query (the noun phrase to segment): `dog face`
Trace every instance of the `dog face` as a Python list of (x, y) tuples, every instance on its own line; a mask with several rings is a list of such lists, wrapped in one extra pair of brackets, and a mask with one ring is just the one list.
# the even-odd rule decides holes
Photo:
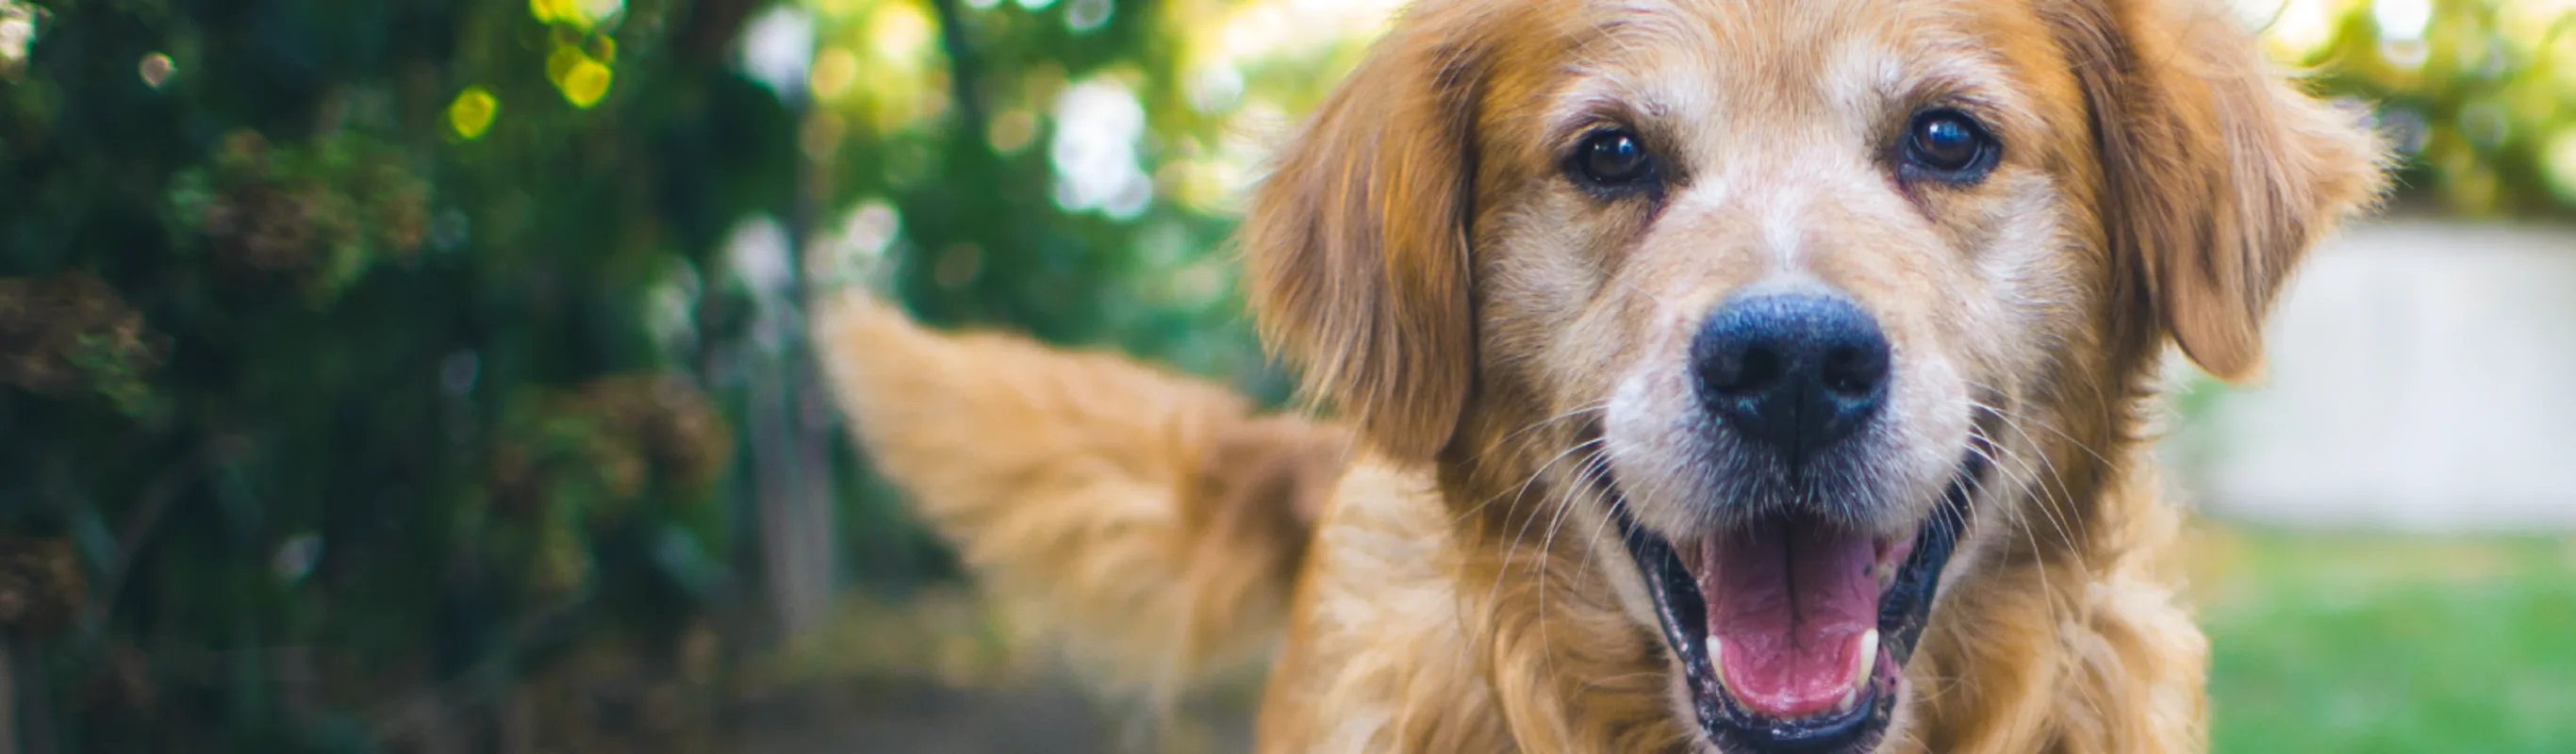
[[(2111, 0), (1731, 2), (1684, 0), (1433, 0), (1406, 17), (1329, 101), (1257, 196), (1245, 235), (1264, 330), (1387, 451), (1461, 468), (1462, 488), (1519, 491), (1498, 510), (1542, 502), (1614, 524), (1628, 547), (1595, 549), (1632, 618), (1663, 637), (1678, 679), (1677, 710), (1721, 750), (1864, 751), (1876, 746), (1908, 697), (1903, 668), (1944, 584), (1971, 579), (2019, 536), (2044, 531), (2055, 549), (2082, 549), (2083, 494), (2110, 461), (2084, 454), (2122, 439), (2137, 390), (2167, 335), (2210, 372), (2237, 379), (2259, 369), (2259, 323), (2283, 276), (2314, 237), (2378, 191), (2378, 149), (2351, 121), (2300, 94), (2263, 66), (2250, 38), (2220, 6)], [(1463, 515), (1493, 502), (1451, 496)]]

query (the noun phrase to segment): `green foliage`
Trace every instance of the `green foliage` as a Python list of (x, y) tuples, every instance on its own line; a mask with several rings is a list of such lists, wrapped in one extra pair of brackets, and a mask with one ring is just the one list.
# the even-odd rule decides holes
[[(832, 206), (891, 209), (900, 231), (841, 256), (892, 257), (899, 289), (929, 321), (1005, 323), (1059, 343), (1104, 343), (1236, 383), (1272, 401), (1287, 397), (1288, 383), (1261, 357), (1240, 309), (1235, 267), (1225, 242), (1234, 224), (1232, 200), (1255, 171), (1265, 143), (1249, 132), (1284, 128), (1287, 112), (1305, 110), (1332, 81), (1316, 69), (1336, 70), (1361, 41), (1325, 20), (1310, 19), (1304, 34), (1319, 41), (1247, 59), (1222, 48), (1219, 29), (1259, 2), (993, 2), (975, 8), (950, 0), (922, 5), (904, 0), (820, 0), (810, 3), (819, 32), (813, 109), (802, 130), (808, 156), (832, 165)], [(1131, 170), (1139, 196), (1084, 197), (1066, 185)]]
[(379, 259), (398, 263), (419, 249), (427, 230), (427, 186), (403, 170), (400, 150), (351, 132), (324, 134), (306, 146), (272, 150), (256, 131), (242, 130), (227, 136), (209, 167), (186, 170), (173, 179), (171, 218), (177, 252), (213, 254), (215, 264), (247, 277), (290, 281), (321, 306), (361, 278)]
[(2472, 215), (2553, 215), (2576, 207), (2576, 12), (2568, 4), (2551, 0), (2282, 0), (2269, 30), (2282, 57), (2317, 67), (2321, 90), (2375, 104), (2386, 130), (2403, 156), (2407, 188), (2427, 195), (2454, 212)]
[[(0, 48), (0, 201), (13, 209), (0, 217), (0, 518), (31, 556), (0, 559), (16, 666), (48, 671), (20, 677), (20, 734), (37, 750), (270, 750), (399, 744), (424, 734), (388, 709), (423, 703), (467, 742), (486, 735), (502, 688), (545, 672), (554, 647), (633, 635), (641, 657), (670, 656), (685, 633), (740, 592), (729, 494), (742, 389), (722, 354), (744, 342), (750, 294), (708, 266), (736, 218), (791, 212), (796, 196), (792, 114), (774, 96), (729, 71), (727, 52), (749, 2), (584, 2), (540, 19), (527, 1), (107, 0), (0, 1), (0, 42), (14, 17), (34, 31), (22, 58)], [(469, 135), (450, 111), (465, 91), (487, 96), (487, 118)], [(678, 340), (663, 323), (680, 285)]]

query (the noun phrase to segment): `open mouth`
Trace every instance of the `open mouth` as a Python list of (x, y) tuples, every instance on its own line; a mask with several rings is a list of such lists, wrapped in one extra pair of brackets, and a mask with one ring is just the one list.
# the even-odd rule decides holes
[(1724, 751), (1861, 752), (1876, 746), (1895, 708), (1902, 669), (1928, 617), (1937, 582), (1965, 524), (1969, 501), (1984, 471), (1981, 453), (1969, 453), (1931, 515), (1911, 534), (1887, 539), (1854, 532), (1800, 513), (1777, 515), (1678, 544), (1637, 526), (1616, 494), (1609, 496), (1628, 550), (1643, 575), (1666, 639), (1682, 665), (1696, 715), (1709, 738)]

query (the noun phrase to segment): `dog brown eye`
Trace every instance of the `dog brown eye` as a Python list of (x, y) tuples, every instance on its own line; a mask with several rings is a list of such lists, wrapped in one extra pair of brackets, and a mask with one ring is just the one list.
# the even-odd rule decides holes
[(1995, 142), (1973, 118), (1957, 110), (1937, 109), (1916, 114), (1909, 124), (1903, 150), (1909, 172), (1951, 182), (1971, 182), (1981, 177), (1993, 165)]
[(1642, 184), (1652, 176), (1652, 161), (1641, 141), (1635, 135), (1623, 130), (1610, 130), (1596, 133), (1586, 138), (1578, 147), (1572, 161), (1573, 171), (1580, 180), (1595, 187), (1607, 189), (1626, 188)]

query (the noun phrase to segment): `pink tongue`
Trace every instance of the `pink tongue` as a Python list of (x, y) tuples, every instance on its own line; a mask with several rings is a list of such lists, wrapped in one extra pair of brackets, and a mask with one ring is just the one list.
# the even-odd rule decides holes
[(1707, 604), (1710, 635), (1722, 641), (1721, 674), (1728, 693), (1755, 713), (1791, 720), (1832, 710), (1850, 687), (1856, 664), (1855, 637), (1877, 625), (1879, 587), (1870, 570), (1878, 556), (1874, 539), (1818, 523), (1794, 521), (1768, 524), (1704, 540), (1697, 577)]

